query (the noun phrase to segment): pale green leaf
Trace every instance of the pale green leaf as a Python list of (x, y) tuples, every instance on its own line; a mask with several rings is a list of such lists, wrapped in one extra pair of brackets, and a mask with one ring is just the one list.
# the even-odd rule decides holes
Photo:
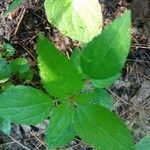
[(64, 146), (73, 140), (75, 136), (75, 134), (73, 126), (74, 112), (74, 108), (70, 106), (68, 105), (70, 104), (64, 104), (57, 106), (52, 112), (51, 118), (51, 122), (47, 130), (46, 140), (49, 148), (53, 149), (55, 148), (59, 148)]
[(102, 14), (100, 5), (98, 1), (99, 0), (45, 0), (45, 4), (44, 4), (47, 17), (49, 22), (60, 30), (62, 34), (63, 34), (72, 38), (72, 39), (87, 43), (88, 42), (92, 40), (95, 36), (101, 33), (102, 25)]
[(117, 19), (105, 29), (104, 30), (101, 34), (88, 43), (83, 50), (83, 52), (81, 58), (81, 67), (83, 71), (86, 75), (92, 79), (105, 79), (110, 78), (114, 76), (120, 72), (126, 60), (127, 56), (129, 52), (131, 40), (130, 32), (131, 20), (131, 15), (130, 11), (126, 11), (124, 15), (123, 15)]
[(95, 94), (96, 94), (95, 98), (92, 102), (92, 103), (101, 105), (105, 107), (110, 110), (113, 110), (114, 109), (113, 104), (113, 99), (111, 95), (104, 89), (95, 89)]
[(1, 118), (0, 119), (0, 130), (2, 131), (7, 135), (9, 135), (11, 131), (11, 125), (10, 121), (7, 121)]
[(50, 111), (52, 106), (52, 101), (49, 96), (44, 93), (41, 91), (31, 87), (27, 86), (18, 86), (14, 87), (11, 87), (5, 90), (0, 96), (0, 116), (5, 119), (8, 120), (9, 120), (15, 123), (23, 124), (27, 124), (31, 125), (33, 124), (37, 124), (41, 122), (45, 119), (46, 119), (49, 114)]
[(40, 70), (40, 74), (42, 81), (44, 87), (50, 95), (52, 95), (56, 97), (60, 97), (62, 98), (70, 96), (76, 93), (77, 92), (79, 92), (83, 85), (82, 79), (81, 78), (75, 67), (73, 65), (62, 53), (58, 52), (58, 51), (49, 40), (41, 35), (39, 38), (38, 43), (38, 65)]
[(75, 129), (77, 133), (81, 138), (82, 140), (95, 147), (102, 150), (134, 150), (134, 147), (131, 139), (131, 135), (129, 131), (123, 122), (113, 113), (107, 109), (98, 105), (88, 104), (86, 105), (81, 105), (76, 108), (75, 123)]
[(22, 4), (23, 0), (13, 0), (12, 4), (11, 4), (5, 12), (4, 15), (6, 15), (12, 12), (19, 6)]
[(150, 150), (150, 135), (149, 135), (147, 136), (146, 136), (138, 142), (135, 146), (136, 150)]
[(107, 79), (103, 79), (99, 80), (101, 79), (97, 80), (93, 80), (95, 79), (91, 80), (93, 85), (97, 88), (106, 88), (111, 85), (120, 77), (120, 73), (118, 73), (118, 74), (114, 76)]

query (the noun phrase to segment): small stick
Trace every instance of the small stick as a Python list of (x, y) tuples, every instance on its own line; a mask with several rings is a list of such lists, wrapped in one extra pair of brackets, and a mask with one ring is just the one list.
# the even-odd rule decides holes
[(21, 146), (26, 150), (31, 150), (25, 146), (15, 139), (13, 137), (9, 136), (9, 138), (13, 140), (13, 141)]
[(16, 35), (18, 31), (24, 16), (26, 11), (26, 8), (24, 8), (22, 12), (21, 16), (18, 23), (14, 33), (14, 35)]

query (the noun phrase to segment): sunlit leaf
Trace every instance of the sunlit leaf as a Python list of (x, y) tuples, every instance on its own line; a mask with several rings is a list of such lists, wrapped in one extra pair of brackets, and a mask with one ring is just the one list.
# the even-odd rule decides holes
[(72, 38), (72, 39), (87, 43), (88, 42), (92, 40), (95, 36), (101, 33), (102, 27), (102, 17), (101, 8), (99, 3), (98, 0), (45, 0), (45, 4), (44, 4), (47, 17), (49, 22), (60, 30), (62, 34), (63, 34)]
[(129, 52), (131, 40), (130, 30), (131, 24), (131, 15), (130, 11), (126, 11), (122, 16), (117, 19), (105, 29), (104, 28), (103, 32), (86, 45), (83, 51), (81, 58), (81, 67), (83, 71), (89, 78), (98, 80), (99, 79), (104, 80), (112, 77), (119, 73), (124, 65), (125, 61)]
[(63, 98), (66, 97), (73, 95), (77, 92), (79, 92), (83, 85), (82, 79), (81, 78), (75, 67), (72, 64), (63, 54), (59, 52), (47, 38), (41, 35), (39, 38), (38, 43), (38, 47), (37, 45), (38, 51), (38, 65), (40, 70), (40, 74), (42, 81), (43, 85), (49, 94), (53, 95), (54, 96)]

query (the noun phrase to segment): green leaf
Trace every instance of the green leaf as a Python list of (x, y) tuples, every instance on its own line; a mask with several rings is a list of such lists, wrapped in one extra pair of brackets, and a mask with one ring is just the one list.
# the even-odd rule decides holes
[(10, 67), (8, 63), (7, 65), (7, 61), (5, 59), (1, 58), (0, 59), (0, 80), (2, 80), (8, 78), (9, 78), (10, 74)]
[(110, 78), (114, 76), (120, 72), (126, 60), (127, 56), (128, 55), (131, 41), (130, 29), (131, 23), (131, 16), (130, 11), (126, 11), (124, 15), (123, 15), (117, 19), (105, 29), (104, 30), (100, 35), (95, 38), (89, 43), (87, 44), (83, 50), (83, 52), (81, 58), (81, 67), (83, 71), (86, 75), (92, 79), (105, 79)]
[(14, 55), (16, 50), (15, 49), (10, 43), (4, 43), (3, 46), (3, 50), (4, 48), (7, 52), (7, 56), (9, 57)]
[(63, 147), (64, 146), (73, 140), (75, 136), (75, 134), (73, 126), (74, 108), (70, 106), (67, 104), (63, 104), (61, 105), (56, 107), (53, 111), (51, 117), (51, 122), (47, 130), (46, 140), (49, 148), (51, 149)]
[(0, 115), (1, 117), (11, 121), (15, 123), (23, 124), (27, 124), (32, 125), (37, 124), (41, 122), (45, 119), (46, 119), (49, 114), (50, 111), (52, 106), (52, 101), (49, 96), (48, 96), (41, 91), (28, 86), (18, 86), (14, 87), (11, 87), (9, 88), (4, 92), (0, 95)]
[(7, 135), (9, 135), (11, 130), (11, 125), (10, 121), (7, 121), (1, 118), (0, 119), (0, 130), (2, 131)]
[(94, 100), (97, 96), (98, 95), (94, 92), (92, 93), (81, 93), (75, 97), (75, 101), (79, 104), (84, 104), (89, 103)]
[(99, 149), (106, 150), (134, 150), (133, 144), (131, 138), (130, 132), (129, 131), (123, 122), (113, 113), (107, 109), (101, 106), (89, 104), (85, 105), (81, 105), (76, 108), (75, 123), (75, 129), (77, 133), (81, 138), (84, 141)]
[(14, 83), (12, 83), (9, 79), (9, 81), (0, 85), (0, 89), (1, 87), (0, 92), (0, 93), (5, 92), (6, 89), (10, 87), (15, 87)]
[(33, 72), (31, 70), (27, 70), (29, 71), (23, 72), (21, 73), (20, 71), (19, 76), (21, 80), (26, 80), (31, 81), (33, 78)]
[(135, 146), (136, 150), (149, 150), (150, 148), (150, 135), (146, 136), (138, 142)]
[(27, 59), (23, 58), (18, 58), (14, 60), (10, 63), (11, 71), (13, 74), (19, 74), (19, 77), (22, 79), (28, 80), (32, 80), (33, 74), (31, 70), (30, 69), (29, 63), (28, 63)]
[(22, 4), (23, 0), (13, 0), (13, 2), (8, 8), (5, 12), (4, 15), (6, 15), (12, 12), (19, 6)]
[(58, 52), (58, 51), (49, 40), (41, 35), (39, 38), (38, 43), (38, 65), (40, 69), (40, 74), (42, 81), (44, 87), (47, 91), (50, 94), (54, 96), (63, 98), (66, 97), (73, 95), (77, 92), (79, 92), (83, 85), (82, 79), (81, 78), (75, 67), (73, 65), (62, 53)]
[(60, 30), (62, 34), (63, 34), (72, 38), (72, 39), (80, 41), (86, 43), (92, 40), (96, 35), (100, 34), (100, 33), (102, 29), (102, 14), (100, 5), (98, 1), (99, 0), (45, 0), (45, 4), (44, 4), (47, 17), (49, 22)]
[(14, 60), (10, 63), (11, 69), (11, 70), (13, 73), (22, 72), (20, 73), (27, 72), (29, 69), (30, 71), (29, 63), (28, 65), (27, 59), (23, 58), (18, 58)]
[(80, 66), (80, 62), (81, 50), (77, 48), (75, 48), (70, 58), (71, 60), (71, 61), (77, 69), (80, 74), (82, 71)]
[(95, 98), (92, 102), (92, 103), (104, 106), (105, 107), (110, 110), (113, 110), (114, 109), (113, 104), (113, 100), (111, 95), (109, 94), (108, 93), (105, 89), (95, 89), (95, 94), (96, 94)]
[(114, 76), (107, 79), (96, 80), (92, 79), (94, 80), (91, 80), (93, 85), (97, 88), (106, 88), (111, 85), (120, 77), (120, 73), (118, 73), (118, 74)]

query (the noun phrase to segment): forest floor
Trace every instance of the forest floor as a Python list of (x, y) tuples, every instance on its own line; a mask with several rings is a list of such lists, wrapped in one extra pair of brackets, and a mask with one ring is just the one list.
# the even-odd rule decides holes
[[(114, 98), (114, 104), (116, 113), (123, 119), (131, 130), (134, 138), (135, 143), (139, 140), (146, 135), (150, 134), (150, 15), (150, 1), (148, 0), (140, 1), (142, 0), (99, 0), (102, 5), (103, 11), (104, 25), (106, 26), (117, 16), (124, 12), (125, 9), (128, 8), (132, 10), (132, 20), (133, 24), (132, 31), (132, 42), (131, 51), (129, 55), (125, 66), (122, 73), (122, 77), (114, 84), (108, 90)], [(0, 44), (7, 42), (11, 43), (15, 47), (16, 51), (15, 57), (23, 56), (27, 58), (30, 63), (32, 68), (35, 72), (35, 74), (31, 85), (38, 88), (40, 85), (40, 79), (38, 73), (35, 48), (36, 46), (36, 41), (37, 33), (40, 31), (44, 32), (56, 45), (63, 52), (68, 56), (70, 55), (75, 47), (80, 45), (79, 43), (61, 35), (58, 30), (52, 27), (47, 21), (44, 10), (43, 5), (44, 0), (25, 0), (21, 6), (8, 16), (4, 17), (2, 15), (11, 2), (11, 0), (0, 0)], [(43, 150), (48, 148), (44, 142), (44, 132), (47, 125), (46, 121), (40, 125), (34, 126), (16, 125), (12, 124), (12, 130), (10, 136), (8, 136), (0, 132), (0, 149), (9, 150)], [(83, 143), (80, 139), (76, 139), (66, 146), (66, 149), (75, 150), (83, 150), (92, 149), (87, 145)], [(17, 84), (17, 82), (13, 81)]]

